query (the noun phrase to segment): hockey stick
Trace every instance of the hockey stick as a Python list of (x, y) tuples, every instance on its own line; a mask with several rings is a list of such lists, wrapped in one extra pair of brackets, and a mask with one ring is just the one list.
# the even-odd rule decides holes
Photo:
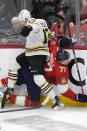
[(22, 33), (18, 32), (17, 33), (5, 34), (1, 36), (0, 37), (0, 38), (4, 38), (5, 37), (17, 35), (18, 35)]
[(28, 110), (37, 109), (41, 107), (40, 104), (39, 106), (33, 107), (28, 107), (22, 108), (16, 109), (18, 108), (14, 109), (8, 109), (10, 110), (6, 109), (8, 110), (2, 109), (1, 109), (0, 113), (5, 113), (12, 112), (23, 111)]
[(74, 57), (75, 63), (76, 63), (76, 67), (79, 79), (81, 88), (82, 94), (84, 94), (84, 89), (83, 91), (82, 85), (80, 73), (77, 60), (76, 57), (75, 51), (74, 48), (72, 41), (71, 32), (70, 33), (69, 22), (69, 18), (67, 18), (69, 17), (65, 18), (65, 26), (67, 27), (69, 35), (70, 41), (71, 39), (71, 44)]

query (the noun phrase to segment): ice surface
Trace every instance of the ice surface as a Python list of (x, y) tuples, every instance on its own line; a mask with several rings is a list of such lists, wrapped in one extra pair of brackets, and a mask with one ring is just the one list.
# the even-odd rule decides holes
[(45, 108), (41, 108), (29, 110), (15, 112), (3, 113), (1, 114), (0, 112), (0, 131), (87, 131), (87, 107), (66, 107), (60, 110), (56, 111), (54, 111), (50, 108), (44, 107)]

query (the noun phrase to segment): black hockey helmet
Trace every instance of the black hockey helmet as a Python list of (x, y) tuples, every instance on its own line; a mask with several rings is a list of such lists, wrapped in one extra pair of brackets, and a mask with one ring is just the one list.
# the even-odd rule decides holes
[(56, 56), (56, 60), (60, 62), (61, 61), (62, 61), (66, 60), (70, 58), (70, 55), (67, 51), (63, 50), (60, 49), (57, 53)]

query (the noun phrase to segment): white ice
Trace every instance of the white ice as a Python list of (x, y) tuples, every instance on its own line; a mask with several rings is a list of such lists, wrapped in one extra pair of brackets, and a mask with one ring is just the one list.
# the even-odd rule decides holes
[(62, 109), (57, 111), (53, 111), (51, 108), (47, 108), (43, 107), (45, 108), (41, 108), (29, 110), (14, 112), (4, 113), (0, 113), (0, 131), (87, 131), (87, 107), (65, 107)]

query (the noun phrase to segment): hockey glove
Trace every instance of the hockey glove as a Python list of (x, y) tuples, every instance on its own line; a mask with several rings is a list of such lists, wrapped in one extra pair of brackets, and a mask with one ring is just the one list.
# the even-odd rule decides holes
[(72, 45), (71, 40), (65, 37), (62, 36), (58, 38), (58, 45), (61, 47), (59, 48), (68, 47)]
[(28, 26), (25, 26), (23, 27), (21, 32), (22, 36), (27, 37), (32, 30), (32, 28), (29, 24)]

